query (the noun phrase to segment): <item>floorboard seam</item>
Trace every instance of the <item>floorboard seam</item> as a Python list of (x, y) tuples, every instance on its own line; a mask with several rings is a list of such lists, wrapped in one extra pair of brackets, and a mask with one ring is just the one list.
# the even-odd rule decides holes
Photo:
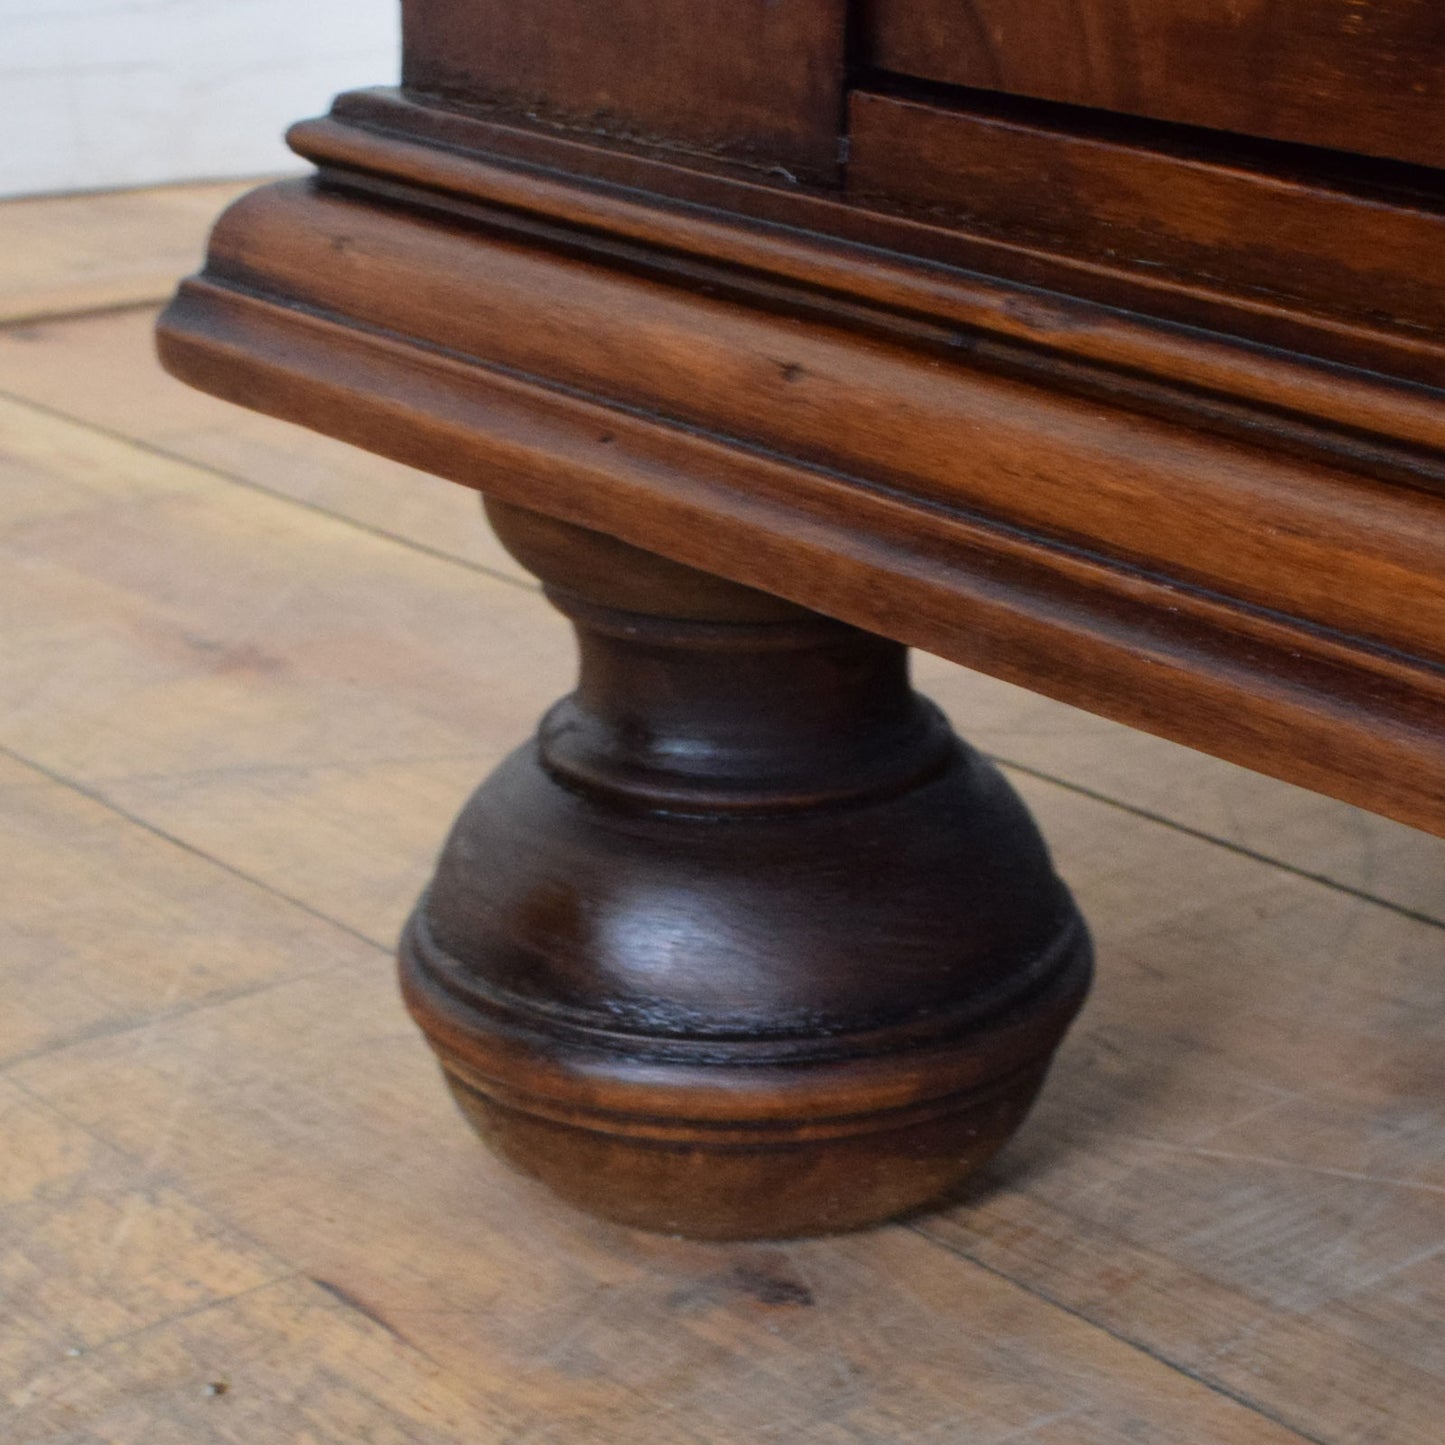
[(168, 1170), (148, 1163), (145, 1159), (71, 1115), (15, 1078), (6, 1081), (29, 1100), (142, 1171), (143, 1177), (162, 1183), (209, 1219), (284, 1268), (284, 1273), (228, 1296), (197, 1305), (178, 1314), (132, 1330), (81, 1350), (86, 1355), (261, 1291), (291, 1282), (304, 1282), (318, 1288), (337, 1304), (380, 1328), (443, 1375), (455, 1379), (452, 1372), (374, 1311), (361, 1305), (355, 1297), (335, 1285), (312, 1274), (248, 1229), (240, 1226)]
[[(174, 463), (187, 466), (215, 479), (238, 486), (404, 548), (522, 590), (540, 595), (541, 586), (397, 534), (263, 485), (254, 480), (197, 460), (1, 388), (0, 398)], [(997, 754), (988, 753), (993, 762), (1188, 836), (1390, 911), (1414, 921), (1445, 930), (1445, 920), (1218, 837), (1184, 823)]]
[(15, 1083), (13, 1074), (29, 1065), (73, 1049), (106, 1041), (123, 1039), (128, 1036), (183, 1020), (188, 1020), (213, 1009), (219, 1009), (344, 969), (346, 965), (333, 962), (313, 968), (281, 975), (230, 991), (205, 997), (177, 1007), (140, 1018), (120, 1021), (64, 1037), (0, 1060), (0, 1077)]
[(1131, 803), (1113, 798), (1079, 783), (1068, 780), (1027, 764), (991, 752), (986, 755), (998, 765), (1051, 784), (1141, 819), (1170, 828), (1177, 832), (1354, 898), (1380, 907), (1408, 919), (1439, 929), (1445, 929), (1445, 920), (1260, 852)]
[(69, 1112), (18, 1078), (8, 1078), (7, 1082), (34, 1105), (44, 1110), (138, 1170), (140, 1181), (149, 1186), (162, 1185), (212, 1221), (261, 1254), (284, 1268), (288, 1272), (276, 1280), (247, 1288), (245, 1294), (295, 1276), (309, 1278), (301, 1267), (250, 1231), (220, 1212), (164, 1166), (150, 1161)]
[(540, 595), (542, 590), (540, 584), (493, 568), (335, 511), (214, 465), (170, 450), (156, 443), (131, 436), (123, 432), (5, 389), (0, 389), (0, 398), (17, 405), (170, 462), (187, 467), (217, 480), (240, 487), (362, 533), (513, 587)]
[(82, 796), (149, 834), (220, 869), (229, 875), (299, 910), (314, 919), (330, 926), (364, 945), (389, 955), (392, 951), (390, 946), (372, 938), (354, 927), (191, 843), (125, 808), (97, 790), (53, 770), (0, 742), (0, 753), (23, 766), (30, 768), (52, 782)]
[(63, 309), (45, 308), (33, 312), (11, 313), (0, 313), (0, 333), (40, 325), (57, 324), (144, 310), (154, 310), (164, 305), (175, 291), (173, 285), (164, 293), (150, 294), (102, 304)]
[(1299, 1426), (1222, 1384), (1198, 1373), (1143, 1343), (1119, 1332), (1078, 1309), (986, 1262), (962, 1248), (929, 1232), (921, 1223), (905, 1223), (904, 1227), (949, 1254), (973, 1265), (987, 1273), (1012, 1285), (1034, 1298), (1058, 1310), (1189, 1380), (1289, 1432), (1308, 1445), (1335, 1445), (1331, 1441), (1304, 1431)]

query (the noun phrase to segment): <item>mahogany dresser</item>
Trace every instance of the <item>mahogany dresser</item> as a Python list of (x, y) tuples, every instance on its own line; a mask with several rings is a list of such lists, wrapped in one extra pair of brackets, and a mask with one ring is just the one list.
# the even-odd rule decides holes
[(580, 684), (466, 804), (401, 943), (402, 989), (461, 1107), (499, 1153), (585, 1207), (633, 1224), (703, 1237), (778, 1236), (859, 1226), (942, 1199), (1017, 1128), (1089, 983), (1089, 936), (1030, 818), (1005, 781), (908, 684), (905, 648), (916, 647), (1420, 827), (1445, 828), (1445, 5), (1419, 0), (405, 0), (403, 85), (349, 94), (290, 134), (314, 175), (252, 192), (220, 220), (203, 274), (184, 283), (159, 328), (164, 363), (188, 383), (477, 488), (502, 539), (576, 626)]

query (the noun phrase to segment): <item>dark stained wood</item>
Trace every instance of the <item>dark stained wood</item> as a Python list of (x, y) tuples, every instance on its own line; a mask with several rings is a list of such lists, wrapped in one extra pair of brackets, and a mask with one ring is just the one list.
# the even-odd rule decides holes
[[(424, 104), (379, 88), (340, 96), (330, 117), (299, 123), (289, 134), (294, 149), (317, 163), (326, 182), (376, 197), (427, 206), (469, 204), (526, 216), (622, 241), (773, 275), (905, 312), (924, 311), (963, 330), (976, 354), (984, 343), (1016, 344), (1020, 358), (1045, 350), (1108, 367), (1114, 392), (1143, 375), (1395, 435), (1427, 436), (1438, 450), (1445, 427), (1438, 393), (1445, 389), (1445, 338), (1418, 324), (1391, 328), (1328, 316), (1217, 280), (1207, 287), (1118, 259), (1076, 253), (1067, 242), (1048, 248), (962, 226), (944, 214), (799, 190), (770, 178), (687, 166), (650, 154)], [(1345, 229), (1355, 213), (1348, 196), (1321, 224)], [(1417, 281), (1426, 295), (1438, 288), (1436, 264)], [(1193, 393), (1183, 405), (1197, 422), (1205, 403)], [(1393, 203), (1417, 211), (1418, 195)]]
[[(1086, 981), (1088, 944), (1027, 814), (907, 687), (901, 644), (913, 645), (1270, 773), (1445, 834), (1445, 278), (1436, 177), (1368, 154), (1429, 161), (1440, 133), (1427, 124), (1445, 37), (1406, 0), (1360, 13), (1358, 55), (1335, 44), (1336, 5), (1171, 8), (1068, 6), (1094, 24), (1081, 68), (1060, 61), (1064, 30), (1048, 30), (1028, 63), (1097, 92), (1034, 96), (1114, 106), (1117, 116), (978, 94), (1008, 83), (957, 74), (943, 38), (900, 80), (895, 46), (966, 7), (854, 10), (826, 0), (734, 5), (409, 0), (405, 92), (358, 92), (291, 136), (318, 176), (260, 190), (230, 209), (159, 327), (164, 364), (196, 386), (487, 492), (503, 539), (578, 627), (582, 682), (466, 806), (402, 943), (403, 986), (464, 1110), (501, 1152), (578, 1202), (625, 1222), (710, 1236), (807, 1233), (873, 1221), (939, 1198), (1017, 1126)], [(1194, 70), (1168, 113), (1148, 98), (1171, 65)], [(1248, 103), (1217, 78), (1246, 45)]]
[(881, 69), (943, 82), (1435, 166), (1445, 165), (1445, 14), (1437, 0), (868, 0), (868, 58)]
[(836, 170), (844, 77), (845, 0), (731, 0), (725, 5), (686, 0), (526, 0), (404, 0), (404, 84), (409, 90), (541, 119), (582, 132), (713, 154), (791, 178), (825, 178)]
[(1228, 290), (1365, 326), (1445, 337), (1445, 186), (1434, 198), (1389, 192), (1384, 186), (1348, 188), (1339, 181), (1164, 150), (1057, 126), (1046, 127), (987, 110), (966, 110), (857, 90), (851, 95), (849, 194), (861, 200), (895, 202), (950, 224), (1218, 290)]
[[(1118, 718), (1436, 830), (1445, 830), (1445, 675), (1439, 666), (1445, 509), (1438, 495), (1372, 478), (1345, 458), (1301, 460), (1264, 415), (1236, 440), (1202, 429), (1182, 397), (1178, 413), (1151, 419), (1101, 387), (1081, 397), (1068, 370), (1001, 375), (969, 346), (883, 311), (819, 310), (816, 296), (734, 273), (713, 282), (663, 256), (650, 276), (574, 234), (566, 251), (506, 231), (499, 215), (481, 226), (285, 185), (257, 193), (232, 211), (213, 239), (209, 278), (186, 286), (161, 331), (166, 364), (197, 385), (685, 561)], [(796, 237), (772, 241), (806, 269), (811, 243)]]
[[(1420, 906), (1440, 911), (1441, 848), (1335, 806), (925, 661), (926, 677), (964, 730), (1099, 795), (1022, 778), (1070, 885), (1089, 900), (1106, 967), (1024, 1130), (958, 1206), (917, 1226), (779, 1248), (685, 1244), (588, 1222), (480, 1158), (404, 1018), (371, 940), (392, 934), (467, 787), (572, 680), (563, 630), (532, 594), (267, 493), (325, 475), (325, 440), (180, 390), (142, 363), (138, 313), (10, 334), (7, 391), (71, 370), (69, 388), (3, 408), (0, 504), (15, 562), (5, 593), (6, 744), (61, 781), (0, 761), (8, 929), (0, 1042), (36, 1113), (6, 1116), (7, 1342), (7, 1441), (92, 1437), (125, 1445), (168, 1426), (178, 1445), (235, 1434), (219, 1410), (243, 1409), (246, 1442), (417, 1440), (477, 1445), (489, 1432), (673, 1445), (692, 1408), (716, 1445), (844, 1432), (893, 1445), (1017, 1436), (1054, 1445), (1207, 1445), (1438, 1443), (1445, 1384), (1433, 1370), (1439, 1289), (1440, 1129), (1427, 1127), (1445, 1087), (1436, 1021), (1445, 998), (1439, 930), (1264, 861), (1271, 856), (1386, 896), (1391, 873), (1414, 873)], [(376, 478), (374, 526), (395, 529), (430, 498), (457, 547), (478, 533), (474, 498), (393, 470), (388, 524), (382, 464), (354, 458)], [(177, 464), (178, 434), (159, 437), (169, 396), (175, 425), (209, 428), (208, 465)], [(1255, 857), (1134, 815), (1103, 798), (1175, 814)], [(236, 1273), (233, 1238), (263, 1245), (262, 1274)], [(248, 456), (221, 449), (227, 435), (271, 438)], [(281, 1277), (278, 1312), (246, 1285)], [(135, 1164), (118, 1192), (113, 1145)], [(1337, 873), (1347, 838), (1362, 872)]]
[[(1122, 426), (1117, 413), (1027, 381), (991, 375), (944, 347), (912, 344), (906, 332), (881, 338), (850, 334), (820, 318), (779, 320), (734, 298), (712, 298), (670, 276), (640, 277), (400, 212), (387, 213), (290, 183), (241, 205), (212, 238), (211, 273), (218, 283), (248, 284), (256, 256), (266, 257), (265, 288), (302, 306), (533, 376), (766, 448), (808, 465), (887, 485), (911, 497), (996, 518), (1169, 576), (1411, 653), (1445, 658), (1445, 515), (1436, 498), (1370, 483), (1338, 468), (1297, 462), (1142, 417)], [(1402, 584), (1416, 601), (1405, 615), (1397, 604)]]
[(502, 1155), (584, 1207), (629, 1224), (702, 1238), (777, 1237), (860, 1226), (934, 1201), (983, 1164), (1019, 1124), (1089, 980), (1089, 939), (1027, 813), (997, 770), (958, 741), (938, 712), (909, 688), (903, 647), (572, 526), (494, 503), (489, 511), (505, 545), (541, 577), (580, 637), (581, 683), (467, 804), (401, 945), (403, 988), (465, 1112)]

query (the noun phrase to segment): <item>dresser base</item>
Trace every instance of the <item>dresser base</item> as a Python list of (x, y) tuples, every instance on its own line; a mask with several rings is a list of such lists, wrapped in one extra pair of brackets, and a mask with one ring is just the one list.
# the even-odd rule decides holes
[(910, 690), (901, 646), (576, 527), (495, 503), (490, 509), (502, 538), (577, 627), (582, 661), (580, 685), (474, 795), (456, 825), (400, 948), (404, 993), (466, 1115), (499, 1154), (583, 1208), (630, 1225), (701, 1238), (779, 1237), (855, 1228), (925, 1206), (944, 1197), (1006, 1142), (1032, 1102), (1056, 1045), (1082, 1001), (1091, 968), (1088, 936), (1027, 812), (997, 770), (956, 738), (935, 708)]

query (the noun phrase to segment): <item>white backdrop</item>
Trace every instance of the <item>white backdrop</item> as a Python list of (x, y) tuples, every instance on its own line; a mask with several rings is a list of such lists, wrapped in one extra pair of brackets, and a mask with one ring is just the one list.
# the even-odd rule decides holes
[(298, 167), (279, 139), (290, 121), (322, 112), (335, 92), (364, 85), (396, 83), (399, 53), (398, 0), (0, 0), (0, 196), (259, 174)]

